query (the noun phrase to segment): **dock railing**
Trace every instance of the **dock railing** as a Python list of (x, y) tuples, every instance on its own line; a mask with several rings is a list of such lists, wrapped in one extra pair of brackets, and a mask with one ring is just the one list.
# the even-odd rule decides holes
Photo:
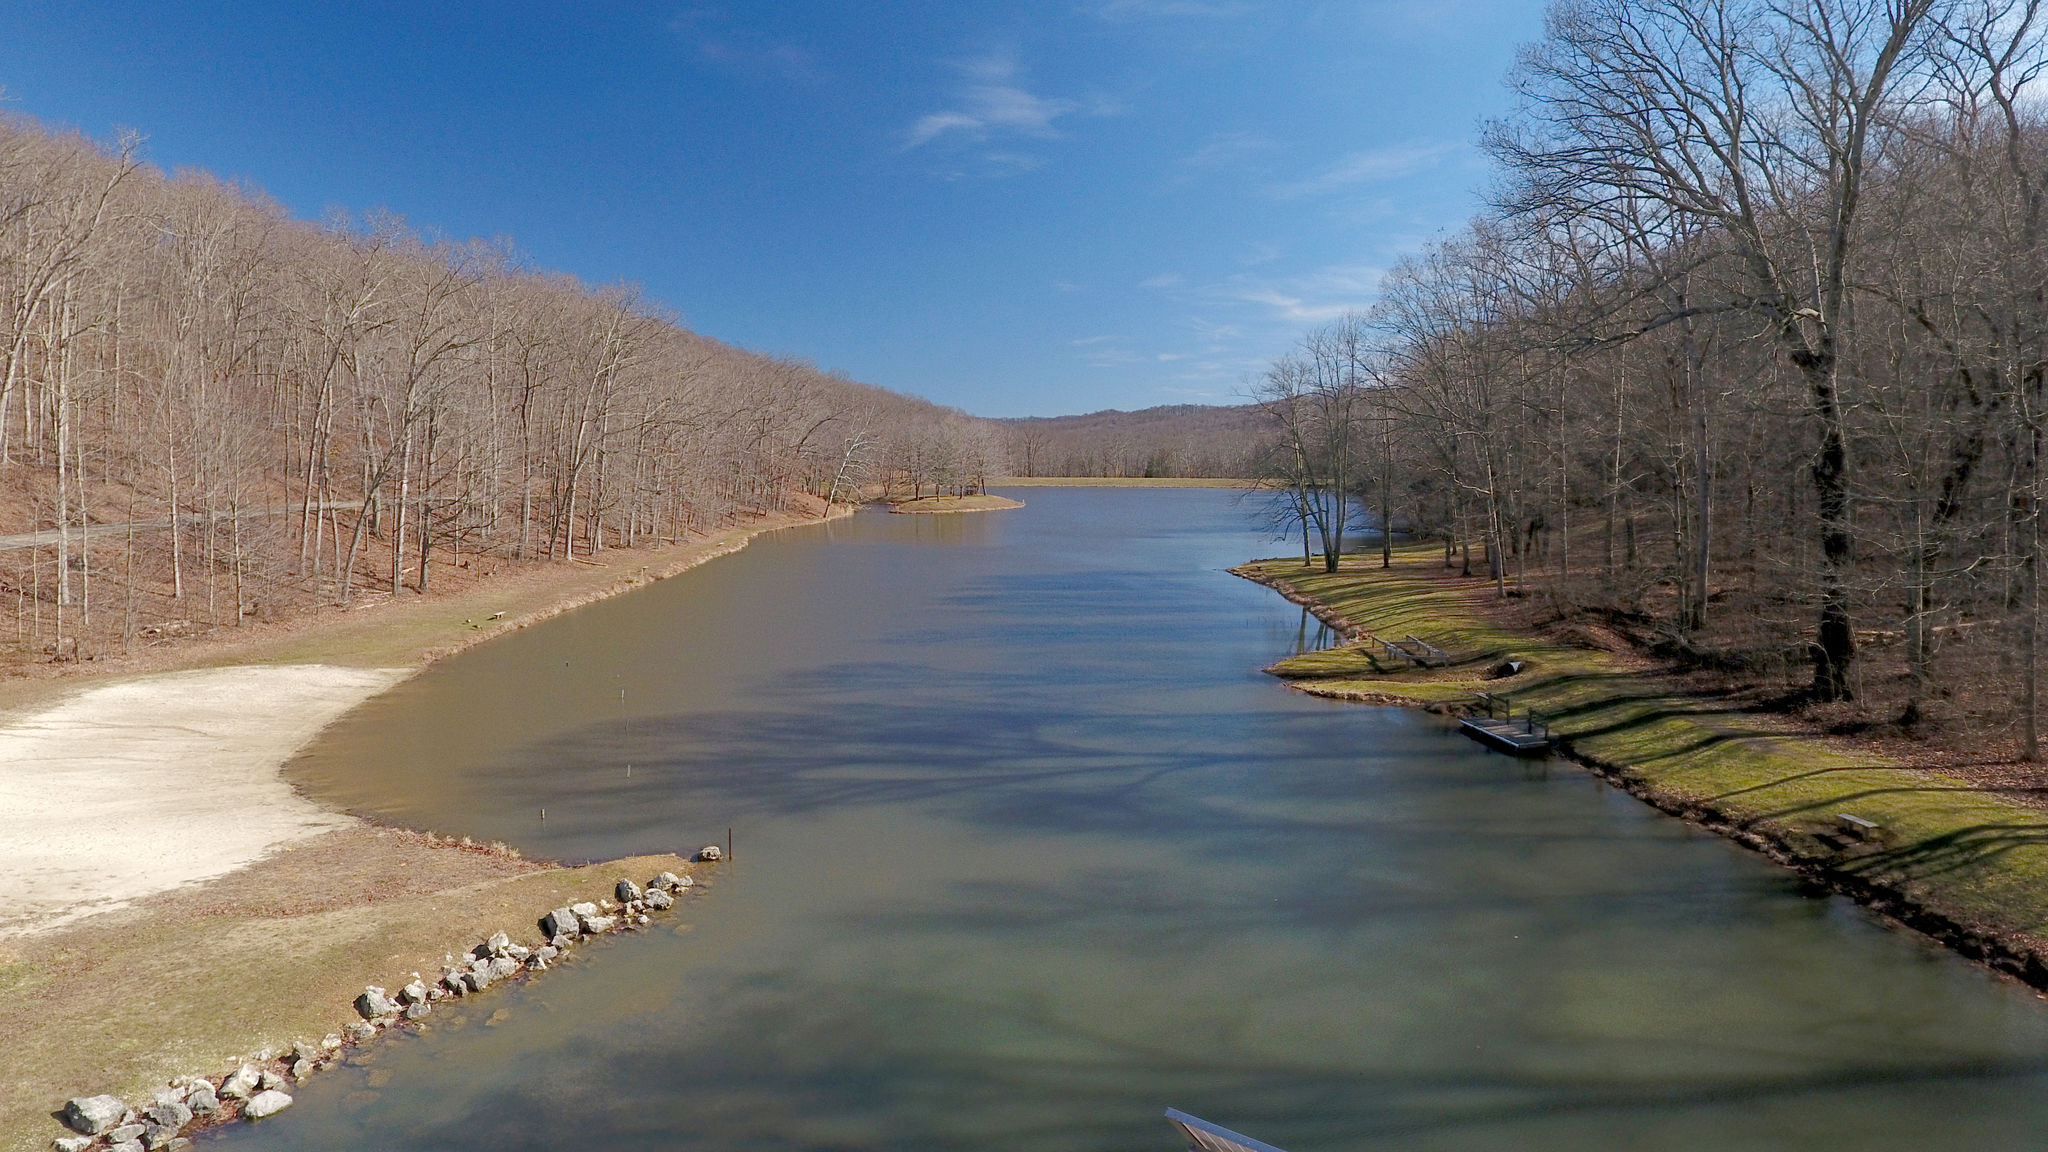
[[(1509, 697), (1481, 691), (1476, 697), (1476, 706), (1487, 718), (1505, 721), (1511, 724), (1517, 719), (1514, 703)], [(1555, 739), (1547, 717), (1530, 708), (1524, 708), (1520, 715), (1524, 731), (1531, 735), (1540, 735), (1547, 740)]]

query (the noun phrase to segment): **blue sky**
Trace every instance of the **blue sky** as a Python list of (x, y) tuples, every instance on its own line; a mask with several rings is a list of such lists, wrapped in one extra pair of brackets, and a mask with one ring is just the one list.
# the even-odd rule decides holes
[(1475, 211), (1488, 175), (1474, 144), (1479, 124), (1507, 105), (1500, 82), (1518, 44), (1540, 33), (1539, 0), (1268, 3), (1257, 0), (1068, 0), (1058, 3), (588, 3), (577, 5), (0, 2), (0, 85), (12, 110), (103, 137), (124, 126), (142, 132), (151, 161), (249, 180), (302, 217), (383, 207), (449, 237), (510, 237), (536, 264), (597, 282), (634, 281), (702, 333), (992, 416), (1054, 414), (1170, 403), (1226, 403), (1305, 327), (1370, 301), (1381, 269)]

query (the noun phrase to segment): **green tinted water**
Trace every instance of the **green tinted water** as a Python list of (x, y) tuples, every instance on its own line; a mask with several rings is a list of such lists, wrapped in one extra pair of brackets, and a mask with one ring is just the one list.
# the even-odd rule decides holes
[(1536, 767), (1483, 752), (1428, 716), (1291, 695), (1256, 669), (1304, 642), (1299, 609), (1221, 569), (1275, 550), (1231, 492), (1033, 489), (1023, 511), (957, 518), (866, 515), (762, 539), (744, 553), (451, 659), (351, 717), (304, 757), (294, 775), (314, 795), (381, 818), (575, 859), (697, 847), (735, 830), (738, 857), (677, 922), (591, 947), (574, 966), (433, 1018), (436, 1026), (317, 1079), (283, 1117), (208, 1138), (246, 1149), (886, 1149), (1143, 1150), (1175, 1147), (1160, 1111), (1174, 1104), (1296, 1152), (1353, 1149), (2034, 1149), (2048, 1141), (2048, 1014), (2037, 1000), (1831, 899), (1811, 899), (1765, 862), (1664, 818), (1566, 766)]

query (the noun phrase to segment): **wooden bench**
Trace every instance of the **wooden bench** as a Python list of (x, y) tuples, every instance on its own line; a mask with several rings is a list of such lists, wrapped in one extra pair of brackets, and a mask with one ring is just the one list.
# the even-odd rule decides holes
[(1410, 634), (1401, 641), (1389, 641), (1365, 632), (1358, 641), (1367, 646), (1371, 651), (1404, 661), (1414, 666), (1423, 668), (1440, 667), (1450, 663), (1450, 657), (1447, 652)]

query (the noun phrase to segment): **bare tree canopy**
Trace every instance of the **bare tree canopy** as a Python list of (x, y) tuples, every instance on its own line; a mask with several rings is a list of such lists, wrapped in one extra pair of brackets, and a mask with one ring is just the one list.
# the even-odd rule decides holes
[[(2042, 112), (2043, 28), (2040, 0), (1559, 0), (1511, 78), (1519, 106), (1486, 134), (1500, 174), (1493, 210), (1394, 269), (1364, 327), (1380, 369), (1359, 381), (1353, 420), (1379, 421), (1390, 435), (1351, 438), (1351, 500), (1384, 504), (1397, 529), (1443, 542), (1445, 561), (1470, 567), (1476, 548), (1501, 595), (1530, 595), (1646, 633), (1674, 656), (1792, 685), (1812, 703), (1985, 737), (2008, 732), (2022, 755), (2038, 756), (2042, 375), (2048, 363), (2048, 249), (2041, 234), (2048, 123)], [(1314, 375), (1316, 335), (1267, 375), (1275, 477), (1304, 449), (1286, 397)]]
[(1162, 406), (1132, 411), (1109, 410), (1073, 416), (1012, 418), (993, 421), (1005, 432), (1011, 473), (1018, 476), (1158, 478), (1175, 477), (1248, 478), (1254, 473), (1264, 431), (1257, 407), (1248, 405), (1220, 406), (1187, 404)]
[(271, 202), (202, 174), (165, 175), (139, 162), (133, 140), (106, 145), (0, 119), (0, 536), (0, 611), (12, 612), (16, 652), (27, 659), (82, 659), (116, 648), (379, 594), (426, 592), (439, 569), (572, 557), (713, 530), (753, 515), (842, 500), (901, 471), (912, 444), (940, 446), (949, 468), (920, 482), (977, 483), (998, 455), (988, 424), (789, 360), (744, 352), (694, 334), (623, 286), (596, 288), (524, 267), (503, 247), (425, 237), (384, 215), (318, 227), (290, 220)]

